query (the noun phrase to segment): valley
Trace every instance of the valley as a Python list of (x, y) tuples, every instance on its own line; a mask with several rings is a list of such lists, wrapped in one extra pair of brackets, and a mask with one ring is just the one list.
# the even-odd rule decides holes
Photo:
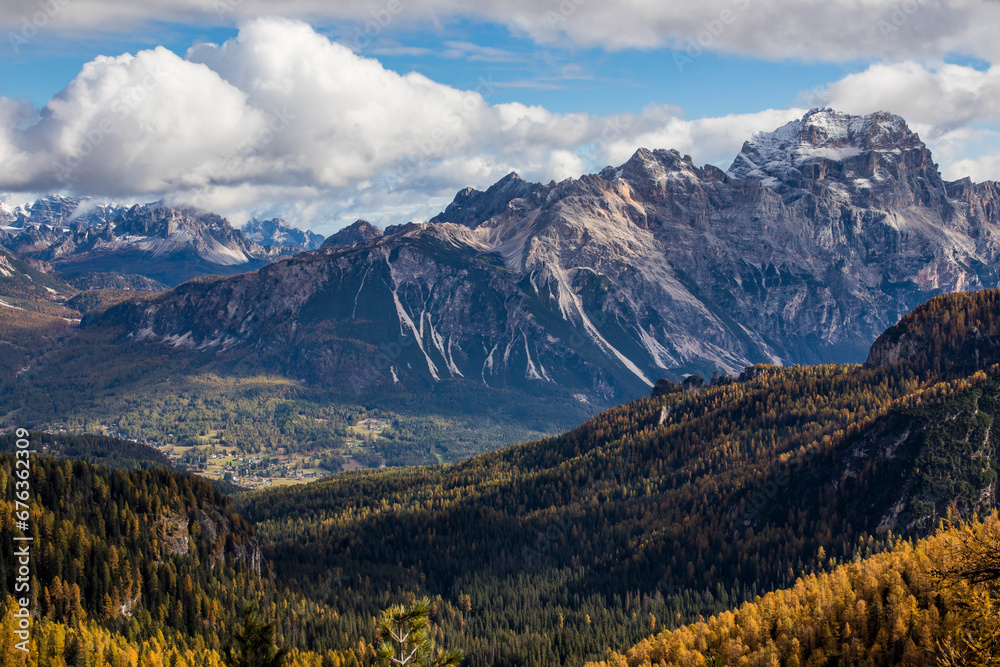
[[(376, 638), (369, 621), (394, 591), (435, 601), (435, 624), (471, 665), (560, 664), (590, 661), (632, 665), (680, 646), (718, 657), (725, 651), (792, 656), (878, 655), (894, 664), (921, 665), (939, 641), (952, 642), (952, 625), (937, 622), (934, 609), (959, 609), (930, 573), (948, 540), (962, 534), (942, 523), (958, 516), (990, 516), (997, 504), (997, 444), (992, 423), (1000, 414), (1000, 369), (992, 358), (967, 354), (970, 340), (982, 349), (1000, 339), (1000, 291), (937, 298), (910, 314), (875, 344), (868, 364), (757, 368), (740, 380), (724, 380), (699, 388), (665, 387), (661, 394), (612, 409), (564, 434), (473, 457), (459, 465), (355, 470), (307, 484), (238, 492), (230, 501), (195, 478), (154, 469), (163, 507), (136, 495), (135, 506), (159, 524), (180, 514), (169, 494), (181, 481), (225, 510), (200, 501), (176, 539), (202, 540), (220, 530), (218, 512), (252, 544), (234, 551), (233, 579), (200, 584), (214, 596), (233, 594), (298, 601), (283, 610), (279, 640), (295, 648), (297, 665), (324, 656), (335, 664), (363, 664)], [(107, 484), (125, 489), (122, 474), (44, 458), (46, 493), (64, 493), (69, 479), (74, 493), (94, 494), (94, 511), (109, 511), (121, 491), (106, 493), (94, 478), (112, 475)], [(224, 623), (225, 612), (198, 612), (201, 602), (126, 621), (140, 637), (148, 626), (175, 628), (174, 638), (204, 636), (205, 665), (210, 663), (214, 634), (192, 629), (198, 613), (209, 613), (210, 624)], [(913, 615), (889, 601), (870, 615), (865, 607), (813, 606), (797, 627), (782, 624), (806, 595), (826, 595), (833, 586), (873, 605), (879, 590), (914, 596)], [(122, 624), (88, 587), (80, 603), (93, 624), (88, 635)], [(197, 559), (209, 542), (177, 552), (167, 564), (202, 582)], [(111, 438), (88, 444), (72, 441), (77, 452), (142, 451)], [(781, 627), (783, 640), (772, 644), (750, 633), (747, 618)], [(348, 431), (354, 441), (392, 423), (368, 416)], [(852, 643), (840, 618), (863, 619), (867, 640)], [(744, 642), (739, 650), (712, 638), (699, 620)], [(57, 604), (45, 612), (54, 623), (66, 623), (76, 608)], [(112, 571), (110, 600), (132, 595), (125, 574), (118, 585)], [(273, 577), (256, 580), (235, 563), (257, 563)], [(141, 588), (154, 596), (157, 579), (146, 564)], [(881, 352), (909, 339), (909, 358)], [(901, 635), (893, 626), (909, 618), (921, 632)], [(833, 634), (834, 640), (799, 634), (804, 628)], [(86, 518), (91, 531), (110, 524)], [(177, 587), (158, 595), (192, 595)], [(204, 448), (221, 434), (207, 430)], [(33, 436), (54, 444), (61, 436)]]
[[(639, 149), (622, 165), (561, 182), (531, 183), (512, 173), (484, 191), (467, 188), (429, 222), (381, 228), (361, 220), (324, 240), (279, 219), (249, 221), (242, 232), (221, 216), (162, 204), (90, 207), (56, 195), (5, 213), (0, 287), (0, 509), (14, 516), (18, 448), (33, 453), (31, 521), (0, 520), (0, 541), (38, 544), (33, 647), (37, 667), (98, 663), (124, 667), (233, 666), (226, 647), (261, 616), (263, 641), (291, 667), (370, 667), (383, 659), (392, 614), (424, 619), (417, 631), (443, 662), (456, 648), (465, 667), (804, 665), (971, 665), (1000, 634), (993, 612), (1000, 576), (987, 575), (997, 552), (1000, 392), (1000, 225), (997, 184), (944, 180), (927, 147), (900, 117), (882, 112), (858, 116), (818, 108), (774, 131), (753, 134), (726, 172), (673, 151)], [(0, 549), (0, 570), (10, 582), (18, 565)], [(0, 664), (27, 664), (3, 645)], [(18, 631), (7, 614), (0, 636)]]

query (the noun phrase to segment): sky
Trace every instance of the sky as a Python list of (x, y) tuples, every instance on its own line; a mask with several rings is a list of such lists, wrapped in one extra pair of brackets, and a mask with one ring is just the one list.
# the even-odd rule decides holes
[(513, 170), (533, 181), (563, 180), (622, 163), (638, 148), (673, 148), (725, 170), (753, 132), (772, 130), (818, 106), (860, 114), (883, 110), (900, 114), (930, 147), (946, 179), (1000, 180), (1000, 3), (995, 0), (417, 0), (147, 0), (0, 0), (0, 200), (17, 205), (49, 191), (104, 200), (192, 205), (226, 215), (237, 225), (252, 217), (283, 217), (295, 225), (328, 234), (360, 217), (382, 225), (431, 218), (465, 186), (483, 189)]

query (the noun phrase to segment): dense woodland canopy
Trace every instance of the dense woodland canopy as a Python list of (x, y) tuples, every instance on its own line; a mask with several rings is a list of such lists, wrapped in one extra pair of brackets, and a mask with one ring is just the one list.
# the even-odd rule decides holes
[[(907, 470), (865, 468), (850, 485), (828, 475), (836, 459), (870, 427), (892, 411), (935, 427), (934, 403), (981, 404), (996, 414), (997, 381), (985, 375), (927, 387), (902, 374), (845, 367), (771, 369), (755, 381), (637, 402), (608, 412), (565, 436), (488, 454), (454, 467), (350, 474), (305, 487), (254, 494), (240, 501), (244, 512), (256, 524), (279, 575), (344, 613), (370, 616), (398, 590), (438, 596), (469, 609), (452, 628), (471, 665), (557, 664), (629, 645), (660, 627), (726, 609), (767, 590), (792, 584), (797, 577), (888, 548), (893, 538), (878, 531), (878, 519), (887, 507), (857, 508), (866, 488), (896, 483), (900, 475), (918, 476), (909, 486), (913, 499), (924, 503), (927, 483), (915, 471), (920, 457), (937, 456), (924, 444)], [(978, 489), (996, 473), (979, 466), (967, 471), (955, 462), (969, 489)], [(971, 415), (953, 423), (956, 433), (972, 428)]]
[[(959, 529), (949, 528), (924, 541), (899, 543), (892, 551), (834, 569), (830, 574), (804, 576), (791, 588), (764, 595), (735, 609), (641, 642), (624, 654), (614, 654), (587, 667), (616, 667), (740, 665), (823, 667), (827, 665), (888, 666), (961, 665), (969, 667), (1000, 664), (1000, 609), (997, 604), (1000, 582), (995, 566), (1000, 554), (1000, 525), (995, 514), (984, 524), (977, 520)], [(985, 567), (994, 569), (986, 578), (976, 577)]]
[[(452, 467), (352, 473), (304, 487), (265, 492), (240, 499), (241, 510), (256, 524), (266, 553), (275, 561), (279, 577), (343, 613), (370, 616), (400, 595), (430, 595), (467, 610), (448, 627), (471, 665), (561, 664), (629, 646), (660, 628), (723, 611), (806, 576), (883, 551), (900, 539), (930, 535), (951, 504), (964, 513), (992, 508), (996, 503), (997, 442), (992, 423), (1000, 413), (1000, 374), (993, 368), (962, 373), (954, 363), (947, 372), (917, 359), (885, 367), (831, 366), (755, 369), (749, 379), (642, 400), (606, 412), (566, 435), (486, 454)], [(914, 317), (935, 313), (929, 324), (901, 323), (936, 347), (939, 358), (962, 355), (969, 327), (987, 319), (997, 292), (940, 299)], [(944, 311), (968, 308), (975, 314), (960, 327), (937, 327)]]
[[(222, 498), (202, 480), (159, 471), (123, 473), (84, 464), (45, 458), (36, 460), (41, 518), (30, 532), (41, 542), (53, 540), (33, 581), (35, 618), (28, 655), (15, 650), (13, 598), (0, 600), (0, 664), (63, 667), (69, 665), (110, 665), (114, 667), (212, 667), (225, 665), (220, 647), (239, 631), (241, 602), (250, 599), (275, 621), (278, 643), (289, 647), (289, 667), (321, 667), (376, 664), (372, 645), (359, 638), (347, 650), (304, 650), (298, 646), (324, 644), (323, 626), (339, 624), (347, 639), (361, 636), (364, 629), (344, 627), (335, 611), (310, 603), (288, 590), (278, 591), (266, 576), (259, 580), (241, 559), (239, 547), (252, 545), (252, 533)], [(644, 640), (627, 652), (610, 654), (592, 667), (745, 665), (996, 665), (989, 648), (1000, 646), (1000, 615), (997, 608), (1000, 553), (1000, 523), (995, 514), (985, 522), (944, 529), (925, 541), (899, 540), (890, 551), (834, 568), (830, 573), (805, 575), (787, 589), (759, 596), (737, 608)], [(114, 493), (123, 499), (122, 508), (135, 506), (136, 514), (126, 513), (126, 529), (111, 540), (101, 539), (100, 523)], [(464, 599), (460, 610), (445, 613), (440, 602), (428, 604), (428, 639), (440, 644), (447, 636), (447, 616), (475, 613)], [(233, 523), (232, 533), (213, 542), (205, 539), (209, 521), (197, 515), (203, 512)], [(138, 516), (171, 518), (186, 509), (195, 513), (185, 532), (158, 521), (138, 522)], [(0, 539), (11, 539), (10, 508), (4, 502)], [(12, 483), (9, 456), (0, 462), (0, 486)], [(94, 605), (92, 586), (107, 590), (104, 606)], [(76, 509), (74, 501), (88, 500), (95, 509)], [(186, 552), (178, 548), (186, 531), (189, 546)], [(650, 613), (648, 622), (655, 631), (659, 618)], [(59, 491), (66, 502), (58, 502), (48, 494)], [(10, 581), (9, 562), (4, 562), (5, 583)], [(156, 614), (145, 610), (159, 599)], [(61, 531), (74, 531), (68, 542)], [(127, 612), (117, 606), (124, 598)]]
[[(365, 650), (356, 639), (346, 651), (316, 653), (359, 632), (328, 609), (280, 587), (270, 578), (271, 564), (262, 561), (253, 530), (218, 490), (205, 480), (160, 469), (128, 472), (40, 455), (33, 459), (30, 535), (38, 547), (33, 560), (32, 608), (39, 615), (33, 633), (35, 665), (143, 664), (148, 665), (219, 665), (218, 653), (238, 622), (243, 603), (252, 603), (278, 622), (278, 640), (296, 650), (296, 664), (319, 666), (324, 656), (335, 665), (354, 665)], [(0, 456), (0, 542), (11, 545), (15, 536), (13, 492), (15, 481), (12, 455)], [(2, 549), (0, 559), (5, 596), (11, 593), (15, 563), (10, 549)], [(17, 657), (12, 641), (2, 646), (9, 661)], [(6, 597), (0, 603), (9, 612), (13, 599)], [(2, 632), (10, 637), (10, 613)], [(314, 649), (308, 656), (300, 655), (307, 646)]]
[[(216, 664), (247, 600), (276, 622), (277, 641), (290, 647), (293, 665), (371, 664), (380, 611), (428, 597), (435, 641), (464, 651), (466, 665), (575, 665), (603, 659), (610, 665), (679, 664), (930, 664), (948, 654), (965, 655), (961, 637), (989, 637), (992, 626), (961, 604), (971, 599), (987, 610), (996, 596), (989, 581), (947, 583), (942, 573), (962, 555), (948, 556), (947, 543), (964, 539), (959, 529), (924, 542), (950, 510), (964, 517), (996, 506), (998, 446), (993, 420), (1000, 415), (1000, 368), (935, 363), (966, 351), (970, 325), (989, 338), (993, 293), (937, 301), (925, 323), (901, 323), (916, 353), (900, 363), (874, 366), (759, 367), (744, 380), (668, 393), (610, 410), (563, 436), (527, 443), (453, 465), (346, 473), (310, 485), (239, 495), (232, 503), (206, 481), (158, 469), (126, 471), (43, 457), (36, 459), (33, 533), (42, 547), (36, 585), (38, 664)], [(9, 502), (10, 457), (0, 467), (0, 542), (9, 543), (14, 533)], [(960, 326), (950, 308), (986, 309)], [(124, 449), (105, 461), (123, 467), (131, 455)], [(0, 567), (10, 585), (10, 555), (0, 552)], [(937, 356), (920, 355), (929, 343)]]

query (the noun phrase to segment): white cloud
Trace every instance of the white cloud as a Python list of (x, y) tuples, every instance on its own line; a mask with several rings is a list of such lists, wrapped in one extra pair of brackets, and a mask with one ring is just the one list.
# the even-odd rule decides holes
[(850, 75), (819, 92), (816, 98), (823, 103), (848, 112), (865, 113), (880, 109), (898, 113), (914, 123), (932, 127), (939, 133), (975, 122), (1000, 122), (1000, 66), (993, 66), (984, 71), (967, 66), (948, 64), (932, 66), (909, 61), (898, 63), (872, 65), (862, 72)]
[(802, 116), (806, 109), (766, 110), (755, 113), (691, 120), (686, 120), (675, 106), (654, 106), (646, 109), (638, 116), (617, 116), (606, 119), (603, 141), (597, 143), (598, 148), (607, 145), (602, 154), (608, 164), (619, 164), (628, 158), (638, 145), (649, 148), (671, 148), (692, 156), (697, 164), (710, 163), (727, 170), (745, 141), (755, 132), (773, 129)]
[(941, 64), (934, 66), (909, 61), (899, 63), (876, 64), (859, 73), (850, 75), (813, 95), (809, 101), (852, 113), (864, 114), (879, 110), (889, 111), (901, 115), (931, 148), (945, 178), (954, 179), (968, 176), (976, 180), (1000, 180), (1000, 161), (995, 154), (1000, 145), (996, 131), (989, 126), (1000, 121), (1000, 66), (995, 65), (985, 70), (955, 64)]
[(994, 154), (971, 158), (961, 159), (952, 164), (945, 172), (945, 177), (951, 180), (968, 177), (977, 182), (988, 180), (997, 180), (1000, 173), (1000, 156)]
[[(544, 44), (567, 42), (575, 45), (613, 49), (675, 47), (706, 48), (713, 51), (776, 58), (846, 61), (862, 58), (940, 57), (950, 53), (963, 53), (995, 61), (1000, 50), (994, 31), (1000, 17), (1000, 4), (991, 0), (701, 0), (697, 3), (683, 0), (618, 0), (610, 3), (593, 0), (284, 0), (280, 5), (281, 14), (320, 23), (355, 22), (362, 42), (367, 28), (370, 35), (382, 36), (400, 26), (437, 23), (463, 18), (486, 20), (505, 25)], [(133, 30), (142, 23), (154, 21), (226, 24), (275, 12), (275, 2), (266, 0), (0, 0), (0, 27), (18, 34), (26, 24), (67, 31)]]
[(654, 146), (675, 145), (704, 157), (725, 151), (731, 159), (752, 124), (769, 121), (770, 115), (718, 121), (731, 130), (708, 137), (709, 121), (686, 123), (677, 107), (652, 107), (643, 114), (597, 118), (585, 113), (561, 114), (519, 103), (489, 104), (495, 85), (485, 79), (477, 90), (458, 90), (415, 73), (400, 75), (317, 33), (304, 22), (270, 18), (253, 20), (224, 45), (198, 44), (183, 58), (163, 48), (93, 61), (35, 117), (25, 104), (0, 97), (0, 188), (13, 191), (65, 190), (92, 195), (165, 197), (173, 202), (187, 201), (218, 210), (237, 210), (268, 202), (321, 199), (350, 210), (369, 205), (379, 212), (398, 211), (408, 202), (419, 216), (426, 205), (469, 184), (484, 188), (512, 169), (537, 180), (563, 179), (627, 156), (641, 139)]
[[(182, 58), (164, 48), (93, 61), (39, 113), (24, 102), (0, 97), (0, 191), (25, 192), (64, 191), (107, 197), (165, 198), (172, 203), (188, 202), (225, 213), (263, 209), (304, 222), (326, 221), (339, 225), (361, 216), (383, 224), (430, 217), (467, 184), (484, 189), (511, 170), (538, 181), (559, 180), (623, 162), (639, 147), (670, 148), (692, 155), (696, 163), (728, 167), (744, 141), (757, 131), (773, 129), (805, 113), (799, 108), (690, 120), (674, 105), (653, 105), (638, 113), (597, 117), (584, 113), (560, 113), (518, 103), (490, 104), (498, 84), (485, 79), (476, 90), (458, 90), (414, 73), (401, 75), (321, 35), (304, 22), (266, 17), (246, 23), (236, 38), (221, 45), (198, 44)], [(876, 65), (832, 84), (810, 99), (858, 114), (885, 109), (906, 117), (930, 144), (947, 177), (998, 178), (1000, 163), (984, 150), (985, 124), (1000, 121), (1000, 67), (981, 72), (969, 66), (905, 63)]]
[[(224, 168), (224, 160), (252, 135), (266, 128), (266, 115), (246, 105), (246, 95), (227, 83), (207, 67), (182, 60), (164, 47), (116, 58), (100, 57), (84, 66), (80, 74), (48, 104), (34, 124), (24, 128), (24, 111), (18, 113), (20, 128), (5, 118), (0, 170), (1, 187), (25, 190), (48, 190), (66, 187), (103, 194), (152, 192), (198, 184)], [(11, 105), (6, 99), (0, 113)]]

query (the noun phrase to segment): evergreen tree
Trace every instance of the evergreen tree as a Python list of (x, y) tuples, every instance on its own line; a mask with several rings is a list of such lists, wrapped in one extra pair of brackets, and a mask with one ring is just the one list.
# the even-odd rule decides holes
[(461, 652), (453, 650), (446, 651), (436, 646), (430, 634), (430, 601), (426, 597), (407, 608), (399, 605), (390, 608), (383, 612), (378, 629), (378, 636), (382, 643), (376, 651), (380, 664), (392, 667), (458, 667), (462, 659)]
[(243, 625), (234, 635), (231, 642), (224, 648), (224, 659), (227, 667), (283, 667), (289, 651), (288, 647), (278, 648), (274, 646), (275, 625), (273, 621), (265, 623), (259, 614), (247, 606), (243, 613)]
[(952, 637), (941, 643), (938, 664), (942, 667), (994, 667), (1000, 664), (1000, 523), (995, 520), (985, 523), (974, 522), (961, 527), (956, 537), (948, 539), (947, 559), (944, 567), (935, 571), (947, 585), (957, 589), (959, 600), (956, 604), (960, 626)]

